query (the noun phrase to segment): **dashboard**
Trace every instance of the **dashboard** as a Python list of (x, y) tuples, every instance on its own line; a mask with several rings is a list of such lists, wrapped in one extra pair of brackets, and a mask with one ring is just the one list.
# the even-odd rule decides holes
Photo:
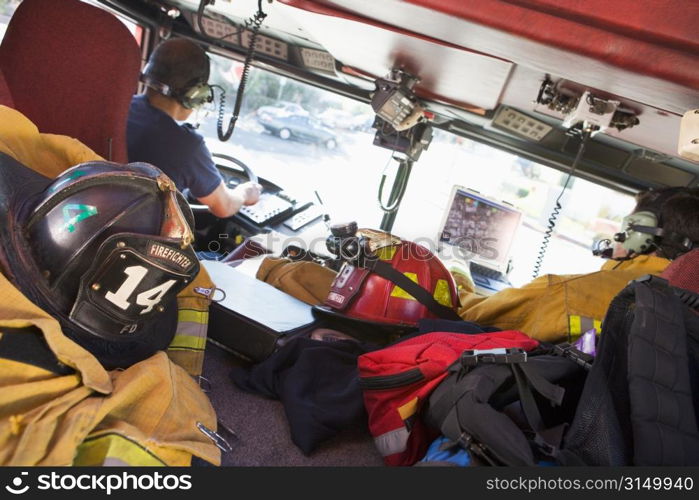
[[(328, 233), (322, 207), (314, 200), (302, 198), (285, 190), (280, 186), (264, 178), (257, 178), (257, 182), (263, 186), (263, 192), (257, 204), (242, 207), (238, 213), (230, 217), (221, 219), (211, 214), (206, 206), (189, 196), (188, 197), (195, 219), (195, 250), (202, 252), (211, 252), (224, 255), (231, 253), (247, 239), (253, 238), (270, 253), (284, 255), (289, 252), (298, 253), (295, 249), (316, 250), (310, 254), (322, 258), (332, 258), (325, 248), (324, 241)], [(257, 177), (248, 169), (244, 170), (237, 165), (231, 166), (227, 164), (216, 163), (226, 185), (231, 188), (249, 180), (250, 176)]]

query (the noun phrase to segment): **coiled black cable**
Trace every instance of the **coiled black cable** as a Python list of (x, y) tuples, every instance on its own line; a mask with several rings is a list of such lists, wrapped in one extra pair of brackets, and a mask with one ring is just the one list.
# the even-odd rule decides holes
[(383, 204), (383, 192), (385, 183), (387, 176), (383, 173), (379, 186), (378, 200), (381, 210), (386, 213), (391, 213), (397, 210), (405, 194), (409, 177), (410, 170), (412, 165), (412, 160), (400, 160), (396, 177), (399, 183), (397, 189), (395, 192), (395, 198), (389, 205)]
[[(254, 54), (257, 42), (258, 35), (262, 24), (267, 15), (262, 11), (262, 0), (258, 0), (258, 9), (256, 13), (252, 18), (245, 21), (244, 28), (251, 28), (251, 35), (244, 62), (244, 66), (238, 88), (232, 117), (225, 132), (223, 130), (223, 126), (225, 110), (225, 90), (220, 86), (212, 84), (212, 88), (218, 88), (221, 92), (217, 123), (217, 134), (220, 141), (227, 141), (232, 135), (239, 115), (245, 88), (251, 64)], [(228, 37), (241, 33), (242, 29), (231, 32), (221, 37), (215, 38), (208, 35), (202, 21), (204, 10), (206, 6), (213, 3), (211, 0), (201, 0), (198, 8), (197, 17), (198, 26), (201, 34), (214, 41), (220, 41)]]
[(251, 27), (251, 35), (238, 88), (232, 117), (228, 124), (227, 130), (223, 132), (223, 120), (224, 114), (225, 92), (222, 92), (217, 123), (217, 133), (219, 140), (226, 142), (232, 136), (239, 114), (251, 64), (254, 54), (260, 29), (266, 15), (262, 10), (261, 3), (262, 0), (258, 0), (258, 11), (250, 23)]
[[(559, 194), (554, 207), (548, 220), (548, 226), (544, 235), (533, 271), (532, 278), (537, 278), (547, 249), (548, 244), (557, 221), (557, 218), (562, 208), (562, 206), (559, 201), (561, 197)], [(564, 186), (564, 188), (562, 192), (566, 191)]]
[(548, 226), (545, 232), (544, 236), (534, 268), (532, 276), (533, 279), (537, 278), (551, 237), (557, 221), (558, 216), (562, 209), (561, 200), (571, 180), (585, 149), (586, 144), (590, 137), (592, 130), (588, 128), (583, 128), (582, 132), (581, 141), (575, 158), (569, 171), (562, 189), (555, 201), (555, 205), (548, 220)]
[(218, 112), (217, 119), (217, 132), (220, 138), (222, 134), (225, 111), (226, 95), (225, 88), (219, 85), (211, 85), (212, 89), (215, 88), (220, 91)]
[[(396, 178), (400, 184), (400, 186), (393, 202), (388, 205), (383, 203), (383, 193), (385, 182), (387, 178), (386, 171), (391, 160), (396, 151), (397, 145), (400, 138), (400, 133), (396, 131), (386, 122), (381, 119), (381, 128), (380, 133), (385, 135), (391, 133), (390, 129), (396, 134), (391, 154), (384, 168), (384, 172), (382, 175), (378, 190), (378, 200), (379, 206), (383, 212), (387, 214), (396, 211), (404, 196), (407, 185), (407, 176), (405, 176), (403, 171), (404, 163), (399, 160), (399, 166), (396, 174)], [(386, 130), (388, 126), (389, 131)]]

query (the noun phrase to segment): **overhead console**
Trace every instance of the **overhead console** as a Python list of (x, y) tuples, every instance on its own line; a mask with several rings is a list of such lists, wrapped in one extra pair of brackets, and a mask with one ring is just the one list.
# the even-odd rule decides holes
[[(279, 0), (294, 18), (338, 60), (338, 70), (359, 75), (375, 81), (393, 67), (421, 77), (412, 90), (426, 110), (436, 113), (433, 125), (443, 128), (446, 120), (449, 131), (530, 157), (555, 168), (564, 168), (573, 160), (569, 151), (575, 141), (566, 141), (565, 132), (579, 122), (595, 123), (603, 133), (593, 139), (579, 170), (581, 175), (605, 185), (643, 187), (695, 183), (699, 170), (688, 155), (677, 156), (677, 133), (682, 114), (696, 107), (699, 84), (699, 53), (693, 21), (699, 14), (699, 4), (692, 0), (678, 0), (677, 8), (667, 9), (629, 0), (610, 3), (603, 0), (568, 4), (550, 0), (461, 2), (457, 0), (386, 0), (378, 3), (365, 0)], [(510, 111), (539, 119), (535, 129), (515, 127), (521, 121), (507, 123)], [(535, 97), (549, 75), (552, 83), (538, 102)]]

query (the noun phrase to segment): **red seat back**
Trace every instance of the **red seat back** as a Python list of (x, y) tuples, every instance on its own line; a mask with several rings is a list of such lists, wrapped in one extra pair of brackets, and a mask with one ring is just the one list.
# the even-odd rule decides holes
[(14, 107), (34, 122), (42, 133), (62, 134), (78, 139), (104, 158), (126, 163), (126, 124), (130, 100), (136, 90), (141, 62), (140, 50), (137, 42), (126, 26), (113, 15), (101, 9), (77, 0), (24, 0), (15, 11), (0, 46), (0, 70), (4, 75)]
[(674, 260), (663, 272), (661, 276), (669, 281), (669, 283), (673, 286), (694, 292), (699, 294), (699, 249), (695, 249)]

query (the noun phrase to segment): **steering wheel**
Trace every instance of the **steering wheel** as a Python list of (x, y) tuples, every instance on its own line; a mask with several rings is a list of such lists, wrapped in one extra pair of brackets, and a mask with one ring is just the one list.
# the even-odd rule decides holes
[[(231, 156), (219, 153), (212, 153), (212, 158), (222, 159), (230, 162), (241, 168), (250, 182), (259, 183), (258, 176), (254, 173), (250, 167), (240, 160)], [(189, 191), (187, 197), (191, 209), (194, 214), (199, 213), (209, 213), (208, 207), (206, 205), (198, 204)]]
[(256, 174), (244, 163), (238, 159), (224, 154), (218, 153), (212, 153), (212, 157), (226, 160), (242, 168), (247, 176), (249, 181), (256, 183), (258, 183), (258, 178)]

